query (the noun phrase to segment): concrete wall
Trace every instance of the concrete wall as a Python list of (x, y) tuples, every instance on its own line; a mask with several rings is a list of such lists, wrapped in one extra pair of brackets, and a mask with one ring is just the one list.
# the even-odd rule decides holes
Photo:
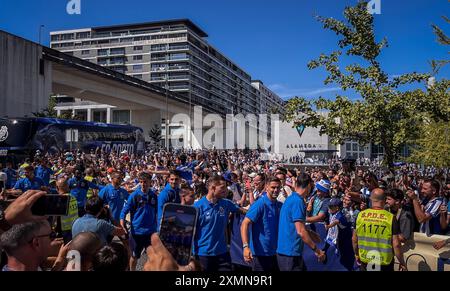
[(144, 130), (144, 135), (147, 141), (151, 141), (148, 134), (150, 129), (152, 129), (154, 125), (161, 127), (161, 116), (162, 112), (158, 109), (153, 109), (155, 110), (132, 110), (131, 113), (131, 124), (135, 126), (140, 127)]
[(304, 153), (301, 151), (315, 150), (319, 151), (324, 150), (334, 150), (337, 148), (330, 143), (328, 135), (319, 136), (319, 129), (309, 127), (305, 129), (301, 136), (293, 126), (293, 123), (286, 123), (284, 122), (280, 124), (280, 153), (289, 158), (293, 156), (304, 156)]
[(51, 64), (46, 61), (42, 62), (43, 66), (41, 75), (40, 62), (42, 52), (41, 47), (37, 44), (0, 31), (0, 117), (8, 116), (13, 117), (32, 116), (32, 112), (39, 111), (47, 107), (52, 86), (51, 82), (52, 78)]

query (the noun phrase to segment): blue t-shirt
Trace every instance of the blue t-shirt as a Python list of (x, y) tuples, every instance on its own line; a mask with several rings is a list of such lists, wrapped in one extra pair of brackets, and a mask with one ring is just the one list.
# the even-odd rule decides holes
[(328, 212), (328, 206), (330, 199), (328, 198), (320, 198), (317, 196), (316, 196), (313, 203), (313, 209), (311, 214), (312, 216), (316, 216), (320, 214), (320, 213), (324, 213), (327, 214)]
[(35, 176), (41, 178), (44, 182), (46, 187), (47, 186), (49, 185), (50, 178), (53, 173), (54, 173), (52, 169), (46, 167), (40, 166), (38, 166), (35, 170)]
[(98, 234), (103, 244), (107, 244), (108, 237), (112, 235), (113, 231), (115, 230), (115, 226), (105, 220), (99, 219), (92, 215), (87, 214), (82, 217), (75, 220), (72, 226), (72, 236), (73, 238), (80, 233), (85, 232), (92, 232)]
[(246, 215), (252, 222), (250, 240), (250, 248), (253, 255), (260, 256), (272, 256), (276, 254), (277, 246), (280, 211), (283, 204), (277, 200), (271, 201), (265, 192), (262, 197), (255, 202), (250, 208)]
[(19, 189), (23, 192), (25, 192), (29, 190), (41, 190), (41, 187), (45, 186), (45, 184), (43, 180), (35, 176), (33, 180), (31, 180), (26, 177), (18, 180), (15, 184), (13, 188), (17, 190)]
[(6, 186), (5, 184), (6, 189), (10, 189), (14, 187), (14, 186), (17, 181), (17, 171), (13, 169), (9, 168), (5, 168), (3, 171), (5, 174), (6, 172), (7, 177)]
[(120, 187), (116, 189), (111, 183), (105, 187), (99, 192), (99, 198), (103, 200), (104, 204), (108, 205), (111, 212), (112, 218), (117, 222), (119, 222), (122, 209), (123, 209), (124, 205), (128, 199), (129, 194), (124, 188)]
[(181, 203), (181, 198), (179, 194), (180, 189), (179, 188), (175, 189), (172, 188), (169, 183), (168, 183), (163, 190), (159, 193), (158, 198), (158, 202), (157, 207), (158, 205), (157, 222), (157, 227), (158, 231), (162, 217), (164, 206), (165, 204), (170, 203)]
[(70, 190), (70, 194), (76, 198), (77, 199), (78, 207), (84, 207), (86, 203), (87, 196), (87, 192), (89, 188), (95, 189), (99, 188), (96, 185), (84, 179), (83, 178), (79, 180), (75, 177), (69, 179), (68, 182)]
[(278, 243), (277, 253), (282, 255), (289, 256), (302, 256), (303, 248), (303, 242), (295, 227), (294, 223), (298, 221), (305, 222), (306, 220), (306, 206), (302, 197), (297, 193), (293, 192), (285, 201), (281, 209), (279, 222)]
[(157, 198), (155, 193), (150, 190), (144, 194), (140, 187), (130, 195), (121, 212), (120, 217), (121, 220), (125, 218), (128, 213), (130, 213), (131, 225), (131, 233), (138, 235), (150, 235), (156, 232), (156, 228), (157, 208)]
[(226, 199), (221, 199), (215, 204), (210, 203), (205, 196), (194, 204), (194, 207), (198, 208), (199, 212), (196, 235), (194, 242), (194, 254), (201, 256), (218, 256), (227, 252), (227, 244), (225, 235), (228, 222), (229, 214), (238, 212), (239, 207), (231, 201)]

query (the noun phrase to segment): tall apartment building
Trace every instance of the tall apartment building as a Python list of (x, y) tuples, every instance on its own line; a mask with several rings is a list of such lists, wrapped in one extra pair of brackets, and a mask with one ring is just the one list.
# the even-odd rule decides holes
[(253, 81), (250, 75), (207, 42), (208, 35), (190, 20), (183, 19), (137, 24), (110, 26), (51, 32), (51, 41), (50, 46), (55, 49), (146, 81), (183, 95), (189, 104), (202, 106), (209, 111), (223, 115), (227, 114), (248, 113), (267, 113), (274, 106), (282, 107), (283, 100), (263, 85), (262, 81)]

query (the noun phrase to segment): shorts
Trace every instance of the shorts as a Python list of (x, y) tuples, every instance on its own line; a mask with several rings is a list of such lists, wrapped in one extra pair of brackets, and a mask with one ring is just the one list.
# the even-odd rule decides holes
[(252, 265), (252, 269), (253, 271), (264, 272), (268, 272), (279, 271), (277, 259), (277, 256), (273, 255), (275, 256), (253, 256)]
[(200, 263), (203, 269), (203, 271), (210, 272), (214, 272), (221, 271), (219, 272), (228, 271), (232, 271), (231, 258), (229, 253), (219, 255), (215, 256), (197, 256), (196, 258)]
[(279, 254), (277, 254), (277, 258), (278, 264), (280, 271), (306, 271), (306, 266), (303, 260), (303, 257), (299, 256), (287, 256)]
[(132, 234), (130, 237), (130, 246), (132, 253), (132, 257), (138, 259), (141, 257), (142, 252), (148, 248), (151, 244), (151, 234), (147, 235), (140, 235)]

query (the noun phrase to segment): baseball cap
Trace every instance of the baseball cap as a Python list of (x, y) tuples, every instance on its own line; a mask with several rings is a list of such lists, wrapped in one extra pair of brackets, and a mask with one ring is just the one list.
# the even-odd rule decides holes
[(342, 201), (340, 199), (336, 198), (332, 198), (329, 203), (328, 206), (331, 207), (337, 206), (341, 207), (342, 203)]
[(316, 188), (321, 191), (327, 193), (329, 193), (331, 184), (330, 183), (328, 180), (325, 180), (323, 179), (321, 180), (315, 184)]
[(257, 173), (253, 172), (254, 173), (249, 174), (249, 177), (253, 179), (254, 178), (257, 176)]

